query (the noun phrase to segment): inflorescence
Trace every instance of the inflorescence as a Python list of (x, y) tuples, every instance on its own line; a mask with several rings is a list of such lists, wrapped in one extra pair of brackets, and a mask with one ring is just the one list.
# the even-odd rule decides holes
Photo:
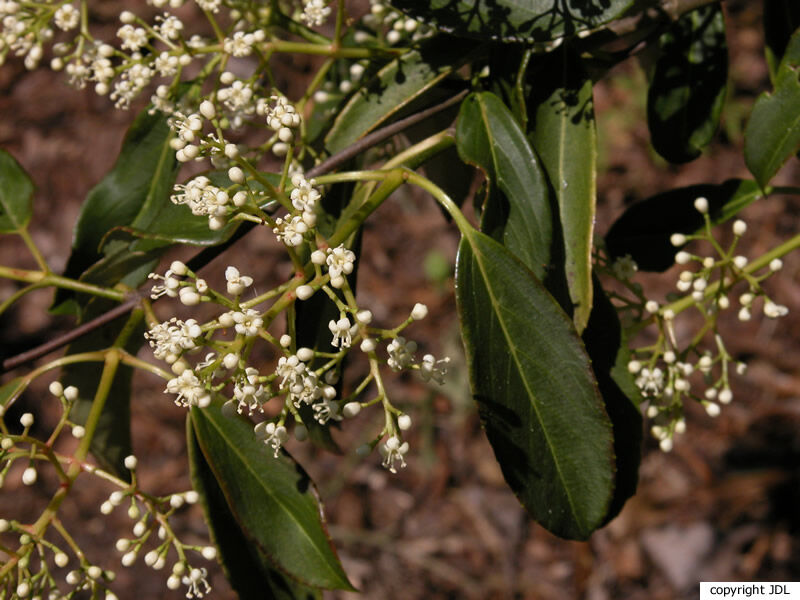
[[(646, 415), (653, 421), (650, 430), (664, 452), (672, 450), (674, 435), (685, 432), (684, 399), (691, 399), (700, 403), (710, 417), (719, 416), (722, 405), (729, 404), (733, 398), (730, 378), (731, 370), (742, 375), (746, 368), (744, 363), (735, 361), (727, 350), (717, 326), (718, 316), (738, 301), (738, 318), (742, 321), (750, 320), (755, 306), (761, 303), (763, 314), (769, 318), (780, 318), (788, 313), (787, 307), (775, 303), (761, 285), (763, 281), (782, 268), (782, 261), (776, 257), (760, 268), (754, 268), (746, 257), (736, 253), (738, 242), (748, 229), (744, 220), (735, 220), (732, 226), (733, 239), (727, 249), (723, 248), (713, 235), (707, 199), (700, 197), (695, 202), (695, 209), (703, 215), (705, 227), (697, 234), (674, 233), (669, 240), (673, 246), (680, 249), (675, 256), (675, 262), (685, 268), (680, 272), (676, 286), (677, 292), (668, 304), (662, 305), (643, 296), (639, 286), (628, 281), (637, 268), (629, 256), (616, 261), (611, 270), (636, 295), (637, 300), (622, 308), (626, 311), (636, 310), (646, 324), (655, 324), (658, 334), (655, 344), (633, 349), (627, 366), (646, 404)], [(688, 343), (676, 335), (675, 320), (679, 311), (694, 306), (704, 318), (704, 324)], [(708, 257), (683, 249), (692, 242), (705, 242), (713, 251)], [(713, 349), (702, 349), (702, 343), (709, 338), (713, 339)]]

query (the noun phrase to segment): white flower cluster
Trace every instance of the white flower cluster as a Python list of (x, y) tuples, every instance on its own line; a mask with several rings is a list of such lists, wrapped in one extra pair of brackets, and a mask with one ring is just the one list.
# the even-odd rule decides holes
[(156, 325), (144, 334), (150, 345), (153, 349), (155, 358), (173, 364), (180, 358), (183, 353), (196, 347), (196, 339), (202, 336), (202, 329), (195, 319), (184, 321), (174, 317), (167, 321)]
[[(194, 178), (186, 184), (175, 184), (174, 192), (169, 199), (175, 204), (188, 206), (195, 216), (207, 216), (209, 220), (209, 229), (218, 230), (223, 228), (227, 222), (229, 212), (232, 207), (231, 198), (225, 190), (213, 185), (207, 177), (202, 175)], [(184, 152), (183, 148), (177, 152)]]
[(302, 120), (294, 105), (289, 102), (285, 96), (274, 95), (269, 98), (269, 102), (265, 101), (259, 102), (257, 113), (265, 117), (267, 125), (277, 134), (278, 141), (272, 147), (273, 153), (277, 156), (285, 156), (289, 150), (289, 145), (295, 140), (295, 131), (300, 127)]
[(225, 39), (223, 43), (223, 51), (228, 54), (234, 57), (245, 57), (251, 55), (256, 44), (263, 42), (266, 38), (266, 33), (261, 29), (251, 32), (238, 31), (234, 32), (233, 36)]
[[(684, 270), (680, 272), (676, 287), (699, 309), (706, 320), (706, 329), (713, 331), (717, 353), (697, 351), (697, 340), (689, 347), (681, 349), (674, 325), (675, 314), (671, 306), (689, 306), (681, 298), (667, 307), (661, 307), (653, 299), (645, 303), (645, 310), (652, 314), (660, 333), (656, 346), (633, 352), (636, 357), (628, 363), (628, 371), (635, 376), (635, 383), (644, 398), (648, 400), (647, 416), (654, 421), (651, 430), (663, 451), (670, 451), (673, 446), (673, 436), (684, 431), (686, 426), (683, 416), (683, 398), (693, 398), (702, 404), (710, 417), (720, 415), (720, 406), (730, 403), (733, 398), (729, 379), (730, 365), (733, 360), (716, 330), (717, 314), (731, 307), (729, 297), (733, 288), (743, 281), (749, 289), (739, 296), (740, 309), (737, 317), (744, 322), (751, 318), (751, 308), (757, 297), (764, 297), (763, 313), (770, 318), (785, 316), (789, 309), (772, 302), (761, 286), (761, 282), (783, 267), (778, 257), (769, 261), (766, 272), (758, 275), (758, 264), (751, 265), (747, 257), (735, 254), (736, 245), (747, 230), (747, 224), (740, 218), (731, 225), (734, 238), (728, 250), (722, 250), (712, 236), (708, 201), (704, 198), (697, 198), (694, 206), (704, 217), (705, 229), (699, 234), (674, 233), (670, 239), (673, 246), (681, 248), (693, 240), (707, 241), (718, 252), (718, 256), (700, 256), (683, 249), (675, 254), (675, 262), (680, 265), (699, 264), (698, 271)], [(692, 377), (696, 372), (706, 387), (702, 393), (693, 392)], [(734, 367), (737, 373), (742, 374), (746, 365), (739, 363)], [(687, 358), (692, 353), (699, 355), (694, 363)]]
[(326, 4), (325, 0), (305, 0), (302, 18), (310, 26), (320, 26), (324, 24), (331, 12), (331, 10)]
[(382, 0), (370, 0), (370, 13), (363, 18), (363, 22), (366, 26), (378, 30), (385, 31), (385, 41), (391, 45), (398, 45), (401, 41), (412, 42), (417, 41), (429, 35), (432, 29), (421, 22), (406, 16), (392, 8), (389, 3)]

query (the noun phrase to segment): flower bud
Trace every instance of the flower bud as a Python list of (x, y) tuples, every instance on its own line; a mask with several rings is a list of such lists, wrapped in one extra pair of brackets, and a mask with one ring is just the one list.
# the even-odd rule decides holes
[(297, 296), (300, 300), (306, 300), (311, 297), (314, 293), (314, 289), (308, 285), (302, 285), (297, 288), (295, 292)]
[(209, 100), (205, 100), (200, 104), (199, 111), (205, 118), (209, 120), (213, 119), (216, 115), (215, 107), (213, 103)]
[(415, 320), (421, 320), (425, 318), (428, 313), (428, 309), (426, 305), (421, 303), (416, 303), (411, 312), (411, 318)]
[(37, 480), (38, 475), (36, 469), (33, 467), (29, 467), (24, 470), (22, 477), (22, 481), (24, 485), (29, 486), (34, 484)]
[(225, 156), (230, 159), (234, 159), (238, 157), (239, 153), (238, 146), (232, 143), (225, 144), (224, 152)]
[(688, 263), (692, 256), (686, 251), (680, 251), (675, 256), (675, 262), (678, 264), (684, 264)]
[(228, 176), (232, 182), (239, 184), (244, 183), (245, 179), (245, 175), (242, 169), (237, 166), (232, 166), (228, 171)]
[(346, 404), (345, 405), (342, 410), (344, 416), (348, 418), (354, 417), (360, 413), (362, 407), (360, 403), (354, 401)]
[(670, 241), (673, 246), (680, 246), (686, 243), (687, 240), (685, 235), (680, 233), (675, 233), (670, 236)]
[(694, 206), (696, 210), (702, 214), (706, 214), (709, 208), (708, 201), (705, 197), (698, 197), (694, 202)]

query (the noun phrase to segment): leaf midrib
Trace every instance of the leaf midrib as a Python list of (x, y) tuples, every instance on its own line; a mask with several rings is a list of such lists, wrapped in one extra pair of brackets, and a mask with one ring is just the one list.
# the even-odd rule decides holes
[[(510, 353), (519, 372), (523, 372), (521, 365), (517, 357), (516, 345), (512, 343), (512, 339), (500, 314), (494, 307), (500, 306), (489, 283), (488, 271), (479, 257), (480, 253), (476, 251), (476, 246), (472, 244), (471, 234), (466, 235), (473, 249), (473, 255), (480, 270), (493, 306), (493, 312), (496, 316), (508, 345)], [(581, 524), (581, 530), (585, 529), (583, 521), (576, 512), (576, 506), (570, 488), (567, 484), (555, 449), (536, 403), (531, 401), (531, 405), (541, 426), (542, 432), (548, 447), (570, 506), (570, 510), (576, 522)], [(529, 386), (526, 378), (522, 376), (522, 380), (529, 398), (537, 398)]]
[[(292, 520), (300, 526), (299, 528), (310, 543), (316, 554), (323, 559), (322, 561), (330, 572), (337, 580), (341, 579), (337, 572), (331, 569), (323, 553), (320, 552), (315, 541), (307, 529), (297, 517), (294, 512), (290, 510), (288, 505), (281, 501), (279, 496), (273, 493), (266, 487), (262, 483), (256, 472), (252, 468), (247, 460), (244, 459), (244, 455), (240, 452), (236, 445), (231, 443), (230, 439), (225, 434), (224, 430), (218, 426), (213, 419), (203, 416), (217, 431), (227, 444), (236, 457), (244, 464), (245, 468), (255, 479), (263, 490), (264, 489), (268, 496), (274, 499), (276, 503), (287, 513), (291, 516)], [(231, 506), (231, 511), (235, 514), (240, 513)]]

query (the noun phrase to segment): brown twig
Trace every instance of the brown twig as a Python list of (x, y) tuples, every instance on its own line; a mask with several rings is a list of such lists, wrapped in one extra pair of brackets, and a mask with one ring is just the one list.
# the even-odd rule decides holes
[[(371, 133), (321, 163), (307, 172), (308, 177), (318, 176), (332, 171), (360, 153), (422, 121), (449, 108), (465, 97), (467, 91), (465, 90), (445, 101), (395, 122)], [(4, 373), (48, 354), (64, 346), (119, 317), (133, 310), (146, 295), (140, 291), (132, 292), (123, 303), (95, 318), (52, 340), (3, 361), (0, 369), (0, 373)], [(252, 230), (255, 224), (247, 222), (240, 226), (231, 238), (222, 244), (202, 250), (187, 262), (187, 266), (193, 271), (198, 271), (224, 252)]]
[(123, 303), (91, 320), (80, 325), (60, 336), (41, 345), (5, 360), (2, 364), (2, 372), (6, 372), (54, 351), (66, 345), (100, 327), (128, 313), (138, 305), (143, 296), (138, 290), (131, 293)]

